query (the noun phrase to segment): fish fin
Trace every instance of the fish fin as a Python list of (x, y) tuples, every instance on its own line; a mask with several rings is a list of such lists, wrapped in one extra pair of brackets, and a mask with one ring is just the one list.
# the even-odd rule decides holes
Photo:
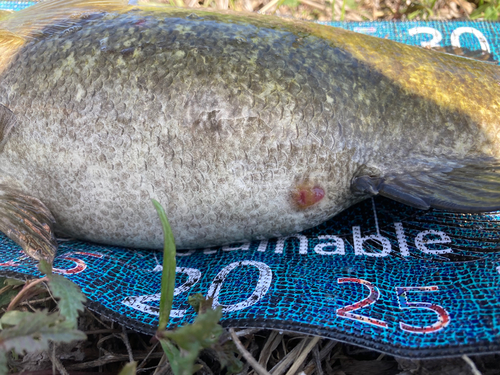
[(51, 213), (43, 203), (38, 199), (24, 194), (3, 184), (0, 184), (0, 231), (23, 248), (26, 253), (33, 258), (39, 260), (43, 259), (50, 263), (52, 263), (58, 248), (53, 229), (55, 220)]
[(394, 200), (412, 207), (424, 210), (430, 209), (430, 205), (417, 196), (408, 192), (388, 184), (382, 177), (361, 176), (353, 180), (353, 188), (357, 191), (365, 194), (374, 195), (380, 194)]
[(7, 139), (9, 134), (11, 130), (14, 126), (16, 122), (16, 118), (12, 111), (11, 111), (6, 107), (0, 104), (0, 152)]
[(118, 11), (128, 8), (128, 0), (46, 0), (9, 15), (3, 16), (0, 20), (0, 29), (8, 31), (22, 38), (31, 38), (42, 32), (46, 27), (53, 26), (69, 27), (76, 21), (85, 15), (89, 13), (108, 11)]
[(466, 48), (462, 47), (446, 46), (442, 47), (438, 46), (436, 47), (430, 47), (430, 49), (439, 52), (480, 61), (497, 65), (499, 63), (495, 59), (493, 54), (487, 51), (481, 49), (479, 50), (473, 50)]
[(4, 19), (7, 16), (12, 14), (14, 12), (11, 10), (0, 10), (0, 21)]
[(0, 29), (0, 72), (2, 67), (6, 67), (11, 58), (21, 46), (25, 43), (26, 39), (14, 33), (4, 29)]
[(369, 194), (378, 194), (419, 209), (433, 208), (465, 213), (486, 212), (500, 210), (500, 165), (489, 165), (485, 163), (479, 164), (470, 164), (437, 171), (414, 172), (403, 175), (390, 175), (383, 178), (378, 177), (362, 176), (357, 178), (353, 181), (355, 190)]

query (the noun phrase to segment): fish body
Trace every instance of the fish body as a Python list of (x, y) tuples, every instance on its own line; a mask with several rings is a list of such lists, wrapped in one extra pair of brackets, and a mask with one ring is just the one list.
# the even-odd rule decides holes
[(166, 210), (178, 248), (198, 248), (287, 235), (317, 225), (357, 202), (378, 193), (420, 208), (436, 207), (461, 211), (481, 211), (500, 208), (498, 188), (500, 67), (323, 26), (268, 17), (167, 8), (141, 8), (110, 1), (98, 9), (84, 1), (54, 1), (45, 3), (46, 16), (37, 22), (25, 21), (36, 9), (0, 22), (0, 50), (4, 48), (0, 70), (0, 229), (37, 257), (55, 243), (52, 232), (105, 244), (147, 248), (162, 248), (162, 229), (150, 199), (157, 199)]

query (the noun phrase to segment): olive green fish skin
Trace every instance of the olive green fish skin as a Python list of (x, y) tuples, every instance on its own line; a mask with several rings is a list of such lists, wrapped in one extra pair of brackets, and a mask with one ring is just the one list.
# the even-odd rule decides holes
[[(160, 224), (150, 199), (157, 199), (165, 208), (179, 249), (219, 245), (291, 234), (316, 225), (369, 195), (352, 192), (351, 183), (356, 176), (399, 174), (480, 157), (496, 157), (496, 134), (492, 137), (465, 112), (450, 109), (409, 91), (342, 48), (342, 39), (337, 44), (309, 33), (256, 20), (242, 21), (225, 16), (169, 12), (163, 13), (138, 10), (92, 16), (63, 31), (56, 30), (25, 45), (0, 76), (0, 101), (17, 116), (17, 123), (0, 153), (0, 182), (14, 186), (44, 202), (56, 219), (56, 230), (69, 236), (109, 244), (160, 249), (163, 238)], [(293, 201), (291, 193), (302, 184), (322, 187), (326, 197), (304, 210)], [(442, 69), (453, 69), (444, 58)], [(494, 76), (499, 70), (488, 67)]]

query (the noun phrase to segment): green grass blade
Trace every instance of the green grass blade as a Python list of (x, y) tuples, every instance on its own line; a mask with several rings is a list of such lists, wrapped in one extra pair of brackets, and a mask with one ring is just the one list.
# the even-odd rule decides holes
[(7, 375), (9, 371), (8, 364), (7, 353), (3, 351), (0, 351), (0, 375)]
[(122, 369), (118, 375), (135, 375), (136, 373), (137, 366), (137, 362), (129, 362), (131, 363), (127, 363)]
[(165, 330), (168, 323), (173, 300), (173, 296), (175, 287), (176, 265), (176, 248), (173, 234), (164, 210), (160, 203), (153, 199), (152, 202), (159, 216), (161, 222), (164, 235), (164, 243), (163, 266), (160, 303), (159, 310), (159, 323), (158, 330)]
[(176, 348), (174, 344), (169, 341), (169, 339), (163, 338), (165, 339), (160, 339), (160, 343), (164, 351), (164, 352), (168, 359), (168, 361), (175, 375), (179, 375), (181, 372), (181, 370), (179, 362), (181, 359), (180, 351)]

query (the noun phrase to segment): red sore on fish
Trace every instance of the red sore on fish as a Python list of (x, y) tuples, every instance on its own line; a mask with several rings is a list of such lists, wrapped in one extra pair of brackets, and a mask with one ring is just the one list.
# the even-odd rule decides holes
[(305, 209), (315, 204), (324, 198), (325, 192), (323, 188), (319, 186), (315, 185), (304, 184), (300, 184), (296, 186), (296, 189), (292, 193), (292, 197), (297, 206), (301, 209)]
[(134, 24), (134, 25), (140, 27), (138, 28), (142, 28), (147, 25), (145, 24), (147, 23), (146, 19), (141, 19), (137, 21)]

